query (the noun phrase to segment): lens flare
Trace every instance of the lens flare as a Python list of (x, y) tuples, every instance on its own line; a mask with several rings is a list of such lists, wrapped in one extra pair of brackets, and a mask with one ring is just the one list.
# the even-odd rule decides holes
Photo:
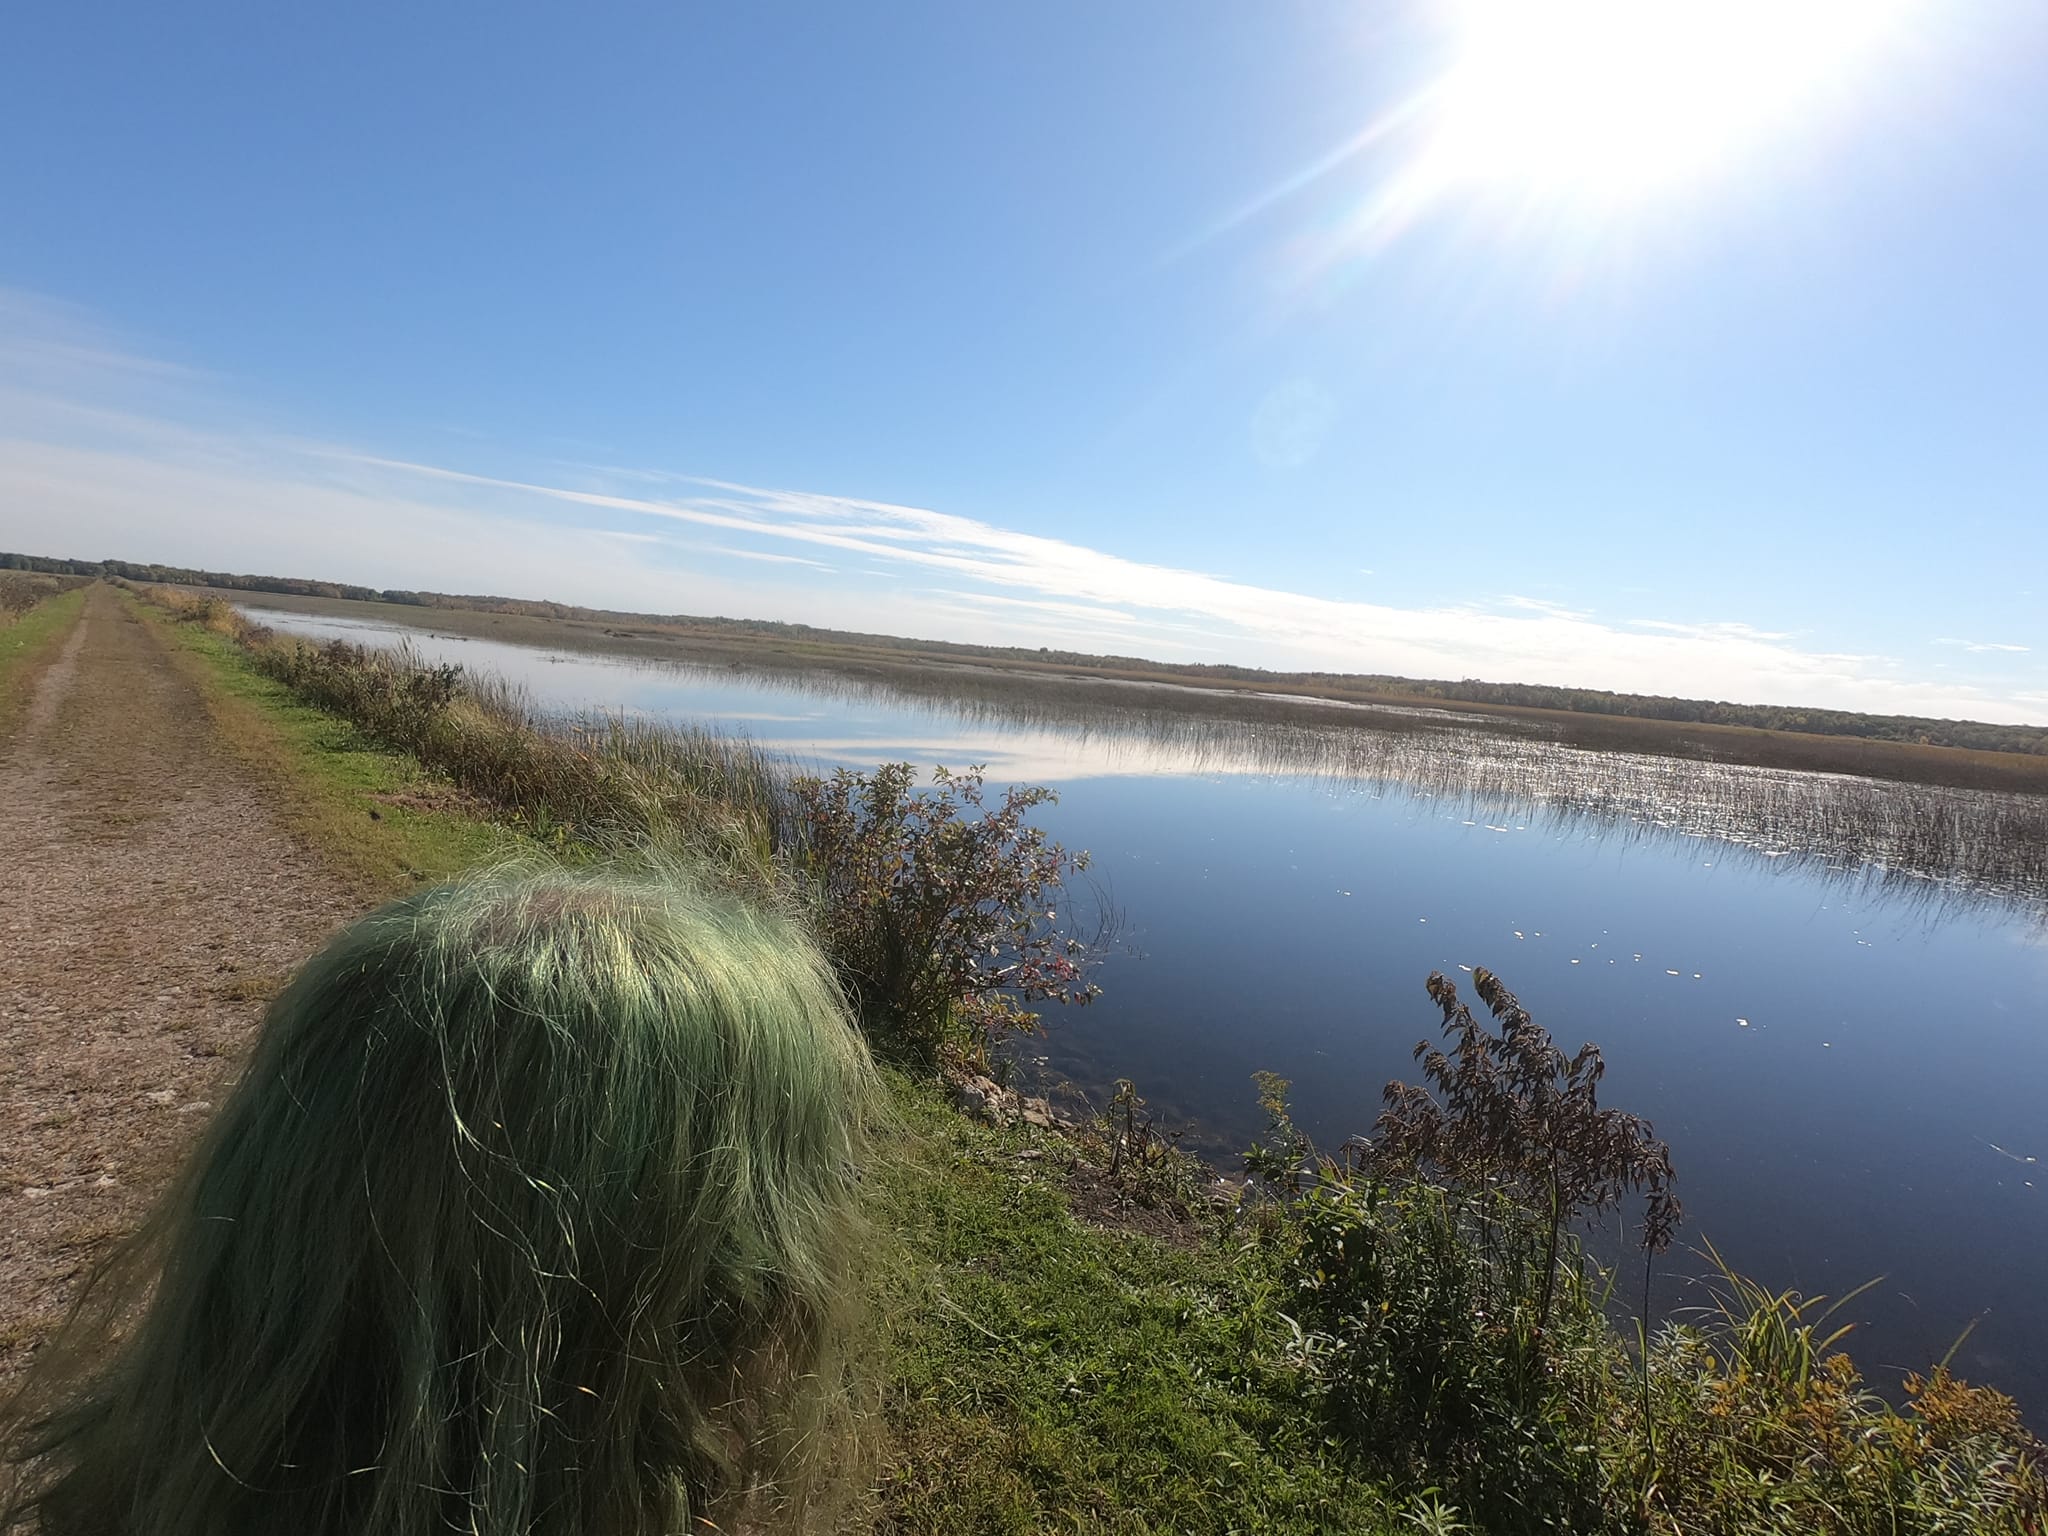
[(1505, 192), (1517, 200), (1610, 206), (1681, 188), (1770, 147), (1810, 118), (1850, 98), (1875, 75), (1873, 55), (1901, 39), (1913, 0), (1464, 0), (1454, 9), (1452, 62), (1431, 92), (1423, 145), (1412, 169), (1422, 189), (1444, 196), (1462, 190)]

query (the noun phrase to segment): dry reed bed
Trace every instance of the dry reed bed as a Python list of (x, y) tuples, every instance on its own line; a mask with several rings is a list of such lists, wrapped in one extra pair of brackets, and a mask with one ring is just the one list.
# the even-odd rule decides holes
[[(1147, 702), (1147, 691), (1117, 684), (1035, 681), (964, 672), (908, 687), (903, 679), (742, 669), (751, 686), (924, 711), (983, 727), (1054, 732), (1084, 744), (1112, 763), (1142, 772), (1245, 773), (1398, 786), (1478, 824), (1539, 821), (1557, 831), (1665, 841), (1711, 838), (1728, 845), (1734, 856), (1864, 885), (1875, 893), (1911, 901), (2011, 903), (2048, 915), (2048, 797), (1564, 745), (1527, 726), (1474, 727), (1467, 718), (1430, 710), (1331, 704), (1304, 711), (1298, 702), (1193, 694), (1161, 708)], [(671, 674), (701, 669), (643, 660), (623, 663)], [(703, 675), (731, 681), (731, 669)]]

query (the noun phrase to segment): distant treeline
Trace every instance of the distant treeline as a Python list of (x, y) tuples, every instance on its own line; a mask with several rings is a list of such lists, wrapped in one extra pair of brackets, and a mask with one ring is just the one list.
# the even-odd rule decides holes
[(1009, 661), (1119, 675), (1215, 683), (1352, 698), (1397, 698), (1500, 708), (1535, 709), (2048, 756), (2048, 727), (1859, 713), (1810, 707), (1754, 705), (1551, 685), (1420, 679), (1337, 672), (1284, 672), (1227, 664), (1177, 663), (1049, 648), (991, 646), (825, 629), (794, 622), (635, 613), (536, 600), (369, 587), (313, 579), (239, 574), (137, 562), (72, 560), (0, 552), (0, 568), (417, 606), (768, 637), (800, 644), (852, 645), (930, 657)]
[(0, 552), (0, 571), (7, 569), (89, 577), (117, 578), (142, 583), (155, 582), (370, 601), (417, 602), (420, 595), (310, 579), (232, 574), (156, 564), (111, 560), (98, 561), (56, 558)]
[(580, 617), (643, 618), (639, 615), (602, 615), (595, 611), (550, 602), (388, 589), (313, 579), (234, 573), (119, 560), (79, 560), (0, 552), (0, 569), (93, 577), (116, 578), (142, 583), (202, 586), (220, 589), (525, 614), (562, 618)]

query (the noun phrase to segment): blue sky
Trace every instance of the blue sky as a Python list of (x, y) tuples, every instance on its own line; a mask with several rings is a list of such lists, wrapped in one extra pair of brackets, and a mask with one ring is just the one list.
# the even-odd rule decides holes
[(1616, 44), (1600, 78), (1561, 77), (1549, 43), (1613, 0), (1511, 0), (1542, 35), (1501, 34), (1482, 0), (1349, 4), (1041, 3), (1028, 6), (40, 6), (11, 19), (0, 77), (0, 546), (1182, 658), (1527, 680), (2048, 723), (2048, 10), (2024, 0), (1659, 1), (1680, 30)]

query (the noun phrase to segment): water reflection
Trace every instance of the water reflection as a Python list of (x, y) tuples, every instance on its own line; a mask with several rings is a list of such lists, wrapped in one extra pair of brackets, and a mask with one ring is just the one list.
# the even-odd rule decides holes
[(1129, 1075), (1168, 1117), (1197, 1121), (1204, 1145), (1227, 1156), (1259, 1128), (1250, 1074), (1266, 1068), (1291, 1079), (1300, 1122), (1327, 1145), (1369, 1125), (1388, 1079), (1413, 1073), (1409, 1050), (1435, 1023), (1421, 984), (1431, 969), (1495, 968), (1568, 1047), (1591, 1038), (1607, 1051), (1606, 1100), (1649, 1116), (1672, 1145), (1691, 1226), (1765, 1283), (1839, 1294), (1880, 1273), (1891, 1278), (1858, 1302), (1858, 1359), (1877, 1373), (1928, 1364), (1987, 1308), (1956, 1364), (2048, 1415), (2048, 1322), (2034, 1294), (2048, 1259), (2048, 1183), (2026, 1157), (2048, 1158), (2048, 937), (2042, 801), (1565, 747), (1523, 728), (1477, 729), (1469, 719), (1093, 683), (1017, 682), (968, 667), (904, 680), (659, 664), (279, 614), (279, 628), (377, 643), (405, 634), (432, 655), (521, 680), (544, 705), (721, 722), (812, 763), (984, 762), (995, 779), (1058, 785), (1047, 830), (1095, 857), (1092, 874), (1128, 919), (1124, 946), (1104, 962), (1100, 1002), (1050, 1021), (1048, 1069), (1091, 1086)]
[(295, 634), (376, 642), (402, 633), (433, 656), (513, 676), (546, 704), (569, 711), (601, 707), (710, 720), (815, 761), (866, 767), (881, 760), (984, 765), (995, 781), (1061, 783), (1101, 776), (1231, 775), (1397, 785), (1456, 809), (1464, 824), (1494, 827), (1534, 820), (1556, 831), (1596, 823), (1623, 839), (1715, 839), (1731, 856), (1801, 868), (1934, 913), (1989, 902), (2028, 910), (2048, 922), (2048, 798), (1565, 746), (1520, 721), (1474, 723), (1470, 715), (1147, 684), (1028, 677), (967, 665), (874, 676), (550, 652), (363, 622), (251, 609), (252, 616)]

